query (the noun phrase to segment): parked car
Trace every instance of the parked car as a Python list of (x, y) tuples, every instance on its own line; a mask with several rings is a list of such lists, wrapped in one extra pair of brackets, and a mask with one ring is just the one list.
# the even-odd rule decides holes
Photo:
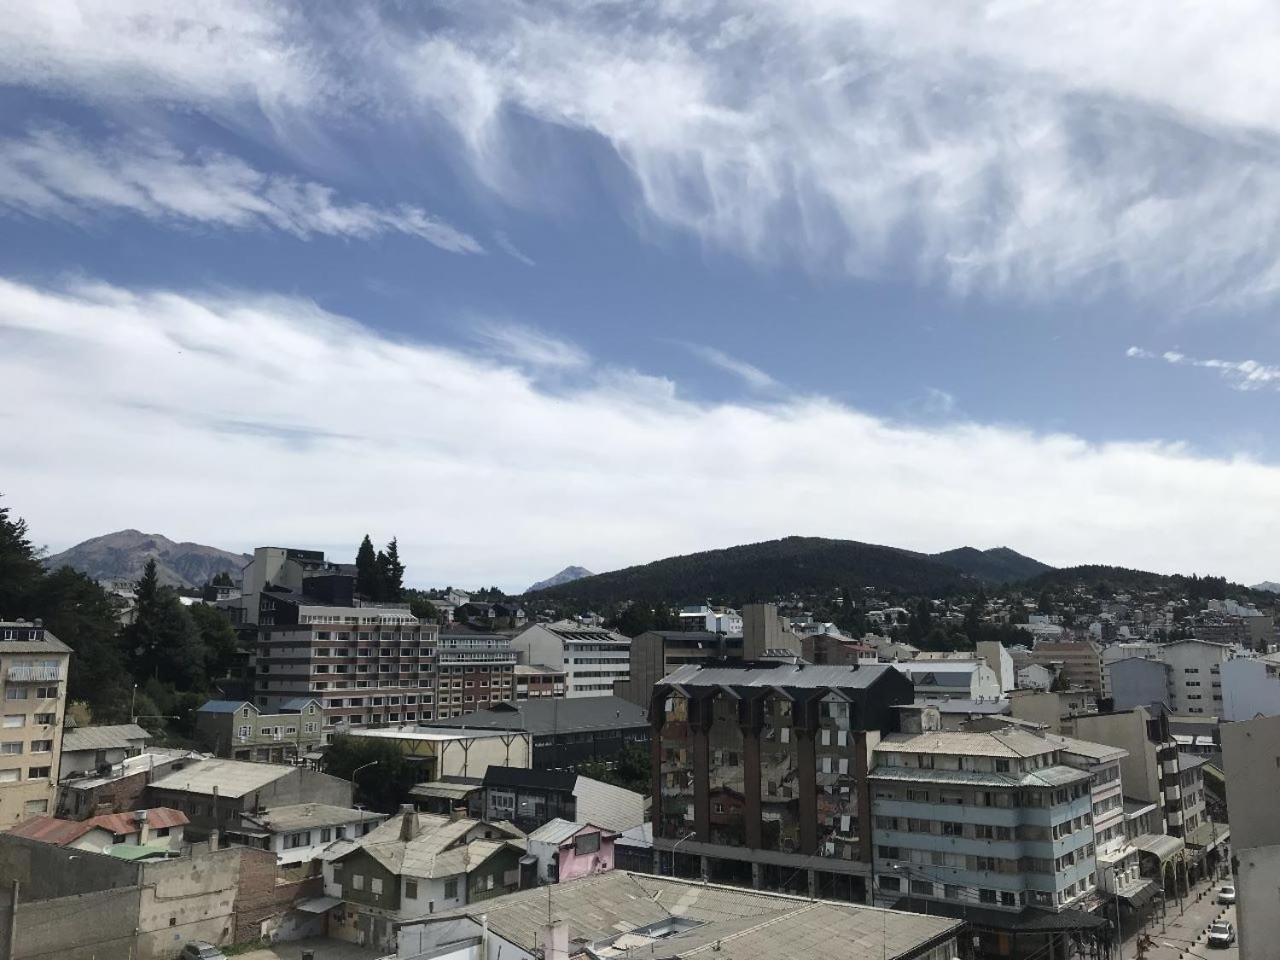
[(1208, 946), (1213, 947), (1220, 947), (1225, 948), (1231, 946), (1235, 941), (1236, 936), (1232, 924), (1226, 921), (1216, 921), (1210, 926), (1208, 936)]
[(1217, 896), (1217, 903), (1222, 904), (1235, 904), (1237, 897), (1236, 890), (1233, 885), (1224, 885), (1220, 887)]
[(179, 956), (179, 960), (227, 960), (226, 955), (217, 947), (207, 942), (201, 941), (189, 941), (183, 948)]

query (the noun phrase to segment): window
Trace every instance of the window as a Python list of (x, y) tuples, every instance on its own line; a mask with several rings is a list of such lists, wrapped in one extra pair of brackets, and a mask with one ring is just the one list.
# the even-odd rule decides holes
[(944, 898), (951, 900), (957, 900), (961, 898), (962, 889), (959, 885), (951, 884), (944, 884)]
[(416, 899), (418, 895), (418, 885), (416, 879), (405, 879), (404, 884), (404, 896), (408, 899)]
[(0, 745), (0, 754), (9, 755), (18, 755), (23, 753), (24, 748), (24, 744), (20, 742), (5, 742)]
[(982, 903), (996, 903), (997, 895), (996, 891), (991, 889), (980, 889), (979, 894), (979, 898)]
[(48, 739), (36, 740), (31, 741), (31, 753), (44, 753), (52, 751), (52, 740)]
[(351, 887), (355, 890), (364, 890), (364, 879), (363, 875), (357, 874), (352, 874), (351, 879)]
[(326, 827), (321, 829), (320, 834), (320, 840), (323, 844), (332, 840), (332, 828)]
[(51, 766), (43, 766), (39, 767), (32, 767), (28, 769), (28, 779), (44, 779), (50, 776), (51, 770)]
[(20, 778), (20, 770), (14, 769), (7, 770), (0, 770), (0, 783), (9, 782), (17, 782)]
[(26, 718), (25, 714), (10, 714), (3, 717), (3, 728), (8, 729), (20, 728), (25, 726)]
[(600, 847), (600, 834), (596, 833), (581, 834), (574, 840), (575, 853), (579, 855), (596, 853)]
[(881, 875), (879, 879), (879, 885), (881, 889), (892, 891), (900, 891), (901, 887), (901, 883), (900, 878), (892, 876), (885, 876)]
[(237, 730), (237, 736), (242, 739), (250, 736), (250, 725), (240, 725)]
[(58, 695), (58, 686), (40, 687), (35, 688), (35, 699), (43, 700), (46, 699), (56, 699)]
[(56, 722), (56, 713), (36, 713), (33, 717), (33, 722), (37, 725), (54, 725)]
[(310, 831), (304, 831), (286, 835), (285, 845), (286, 849), (294, 849), (305, 846), (310, 845)]
[(915, 895), (929, 896), (933, 896), (934, 892), (934, 885), (931, 881), (913, 880), (910, 881), (910, 892)]
[(26, 801), (24, 805), (24, 815), (28, 816), (35, 815), (44, 814), (48, 812), (48, 800), (44, 799)]
[(444, 886), (444, 895), (446, 899), (453, 899), (457, 897), (458, 893), (458, 883), (456, 879), (450, 879), (445, 881)]
[(6, 688), (5, 697), (8, 700), (24, 700), (28, 699), (29, 692), (27, 688), (19, 687), (11, 687)]
[(381, 895), (383, 888), (383, 881), (379, 878), (372, 878), (370, 888), (373, 895)]

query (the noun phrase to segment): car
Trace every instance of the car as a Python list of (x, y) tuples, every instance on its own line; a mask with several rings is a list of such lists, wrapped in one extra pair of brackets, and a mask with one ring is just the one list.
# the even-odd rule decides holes
[(1237, 897), (1236, 890), (1233, 885), (1224, 885), (1220, 887), (1217, 896), (1217, 904), (1235, 904)]
[(191, 941), (185, 944), (179, 955), (179, 960), (227, 960), (226, 955), (217, 947), (207, 942), (201, 941)]
[(1232, 924), (1226, 921), (1216, 921), (1210, 926), (1208, 934), (1208, 946), (1213, 947), (1220, 947), (1225, 948), (1231, 946), (1235, 941), (1236, 935)]

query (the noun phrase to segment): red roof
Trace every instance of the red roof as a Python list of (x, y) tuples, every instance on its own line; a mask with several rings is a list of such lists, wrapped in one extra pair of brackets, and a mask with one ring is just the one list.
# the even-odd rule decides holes
[[(104, 814), (82, 821), (65, 820), (47, 816), (38, 816), (17, 825), (8, 831), (12, 834), (61, 846), (72, 843), (93, 829), (100, 828), (116, 835), (130, 835), (140, 831), (136, 811), (112, 814)], [(185, 813), (171, 808), (160, 807), (147, 810), (147, 822), (149, 829), (154, 830), (186, 825), (190, 821)]]

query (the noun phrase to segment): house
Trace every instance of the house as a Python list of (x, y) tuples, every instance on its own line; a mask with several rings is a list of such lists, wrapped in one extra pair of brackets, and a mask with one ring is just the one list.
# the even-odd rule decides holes
[(394, 949), (396, 922), (482, 901), (519, 888), (521, 859), (525, 854), (524, 835), (508, 824), (493, 824), (463, 817), (441, 817), (417, 813), (410, 805), (325, 864), (327, 889), (338, 889), (342, 905), (329, 913), (329, 936), (384, 949)]
[(106, 766), (113, 766), (127, 758), (141, 754), (151, 736), (145, 729), (134, 723), (118, 725), (104, 725), (67, 728), (63, 735), (62, 751), (58, 775), (59, 779), (94, 773)]
[(522, 886), (568, 881), (614, 869), (614, 842), (620, 834), (586, 823), (579, 823), (555, 818), (528, 835), (528, 857), (535, 861), (536, 877), (530, 877)]
[(573, 699), (543, 699), (511, 704), (503, 704), (459, 718), (437, 723), (436, 728), (447, 726), (472, 730), (504, 730), (528, 734), (532, 745), (532, 767), (543, 769), (572, 769), (584, 762), (613, 761), (630, 745), (648, 750), (651, 737), (651, 728), (645, 710), (621, 697), (606, 695)]
[(640, 825), (645, 820), (645, 799), (640, 794), (571, 772), (491, 766), (484, 775), (481, 792), (471, 796), (471, 816), (491, 821), (510, 821), (523, 830), (534, 830), (555, 818), (593, 824), (618, 832)]
[(123, 813), (104, 814), (80, 821), (44, 816), (25, 821), (7, 832), (14, 835), (73, 849), (105, 853), (113, 846), (124, 845), (144, 847), (158, 845), (176, 850), (181, 847), (188, 818), (180, 811), (159, 807)]
[(249, 701), (223, 700), (209, 700), (199, 708), (196, 715), (196, 734), (202, 745), (217, 756), (239, 760), (280, 763), (289, 762), (320, 750), (324, 742), (322, 705), (316, 698), (300, 697), (284, 701), (275, 712), (267, 712)]
[(917, 697), (937, 697), (948, 696), (966, 699), (992, 698), (999, 699), (1003, 694), (1002, 684), (996, 672), (983, 661), (976, 659), (917, 659), (908, 661), (895, 661), (892, 666), (912, 681)]
[(308, 863), (333, 842), (341, 840), (358, 840), (387, 819), (387, 815), (373, 811), (324, 803), (302, 803), (285, 805), (242, 815), (239, 824), (227, 828), (224, 834), (227, 841), (272, 851), (281, 865)]
[(301, 767), (239, 761), (207, 757), (146, 785), (144, 795), (152, 805), (163, 805), (181, 810), (189, 816), (192, 832), (205, 835), (214, 830), (225, 831), (239, 825), (244, 816), (281, 806), (306, 803), (325, 803), (348, 808), (352, 805), (352, 785), (349, 781)]
[(486, 901), (481, 908), (463, 908), (398, 924), (398, 959), (461, 960), (499, 956), (506, 960), (563, 959), (604, 957), (716, 958), (720, 960), (769, 960), (780, 957), (875, 957), (879, 960), (929, 960), (959, 956), (964, 922), (944, 917), (887, 911), (845, 903), (834, 903), (672, 878), (613, 871), (539, 889), (527, 889)]
[(183, 749), (150, 747), (142, 753), (124, 759), (118, 763), (90, 775), (63, 779), (59, 784), (56, 810), (59, 817), (83, 819), (99, 814), (134, 810), (144, 806), (143, 794), (147, 785), (154, 780), (180, 770), (204, 758), (201, 754)]

